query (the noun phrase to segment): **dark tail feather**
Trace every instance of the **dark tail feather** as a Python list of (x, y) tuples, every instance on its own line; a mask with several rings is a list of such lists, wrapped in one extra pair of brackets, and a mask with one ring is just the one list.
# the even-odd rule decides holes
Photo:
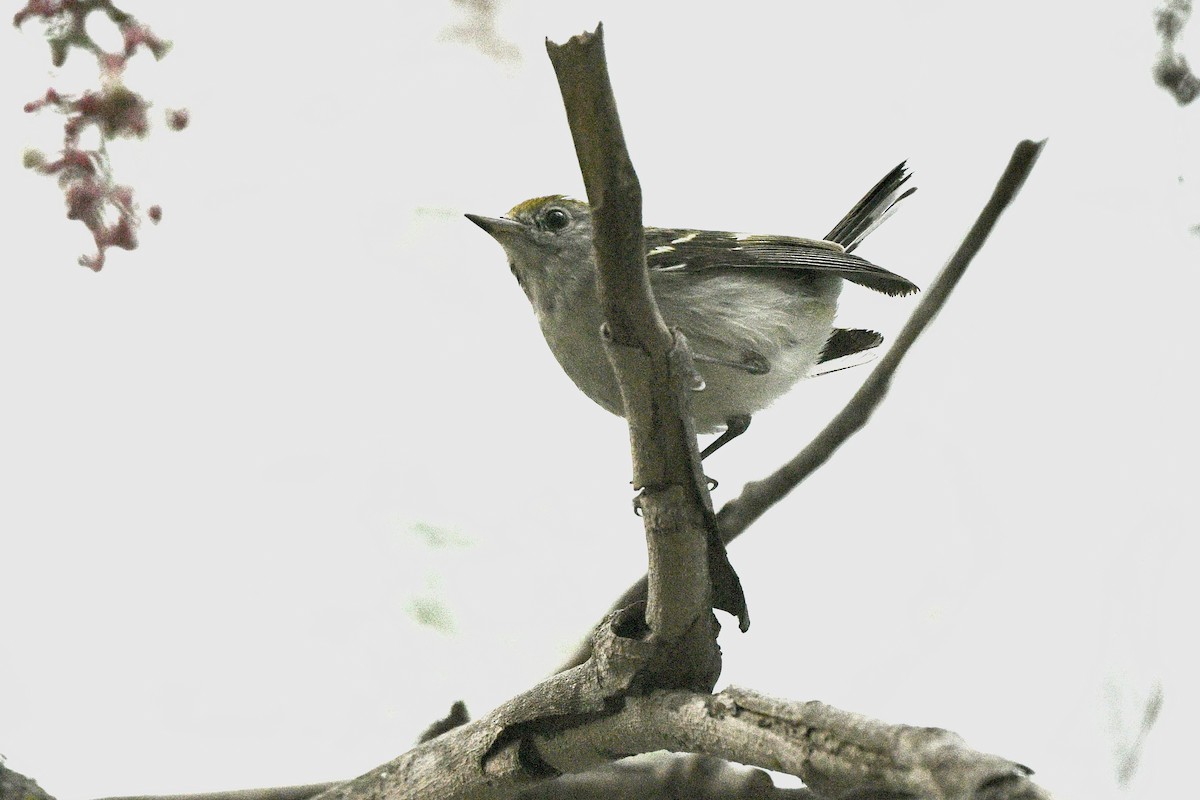
[(818, 364), (827, 362), (877, 347), (883, 342), (883, 336), (875, 331), (860, 329), (848, 329), (834, 328), (822, 350), (818, 360)]
[(901, 191), (901, 187), (912, 177), (906, 166), (906, 162), (902, 162), (877, 183), (845, 216), (824, 239), (843, 245), (847, 253), (853, 251), (863, 239), (887, 218), (901, 200), (916, 191), (916, 186)]

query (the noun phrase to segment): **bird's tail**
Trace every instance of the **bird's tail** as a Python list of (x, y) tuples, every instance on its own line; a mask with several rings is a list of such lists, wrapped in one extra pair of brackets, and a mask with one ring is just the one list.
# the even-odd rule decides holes
[(843, 245), (847, 253), (853, 251), (865, 237), (889, 217), (901, 200), (916, 191), (916, 186), (901, 190), (903, 186), (911, 177), (906, 166), (906, 162), (902, 162), (877, 183), (843, 218), (824, 239)]

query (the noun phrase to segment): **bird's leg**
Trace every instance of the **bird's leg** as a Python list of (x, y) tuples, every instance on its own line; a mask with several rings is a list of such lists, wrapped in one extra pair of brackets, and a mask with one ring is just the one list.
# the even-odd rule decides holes
[(751, 416), (747, 414), (730, 416), (726, 421), (726, 430), (703, 450), (700, 455), (702, 460), (711, 455), (726, 444), (744, 433), (749, 427), (751, 420)]

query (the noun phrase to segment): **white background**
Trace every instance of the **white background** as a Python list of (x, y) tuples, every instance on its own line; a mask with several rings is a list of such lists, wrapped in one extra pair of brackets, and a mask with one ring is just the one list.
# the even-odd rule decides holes
[[(731, 549), (755, 620), (747, 636), (726, 621), (724, 682), (962, 733), (972, 745), (1028, 763), (1059, 797), (1114, 797), (1116, 750), (1131, 738), (1156, 681), (1165, 699), (1131, 792), (1164, 798), (1185, 772), (1197, 704), (1194, 310), (1200, 288), (1199, 109), (1181, 109), (1150, 81), (1156, 43), (1149, 4), (1005, 3), (741, 3), (735, 12), (693, 3), (511, 3), (497, 22), (520, 58), (501, 62), (443, 34), (467, 15), (449, 4), (353, 3), (353, 14), (230, 2), (127, 5), (176, 47), (161, 64), (139, 55), (127, 77), (158, 106), (190, 108), (192, 127), (113, 148), (118, 174), (165, 217), (97, 275), (73, 263), (91, 244), (82, 226), (66, 221), (54, 182), (20, 169), (22, 148), (54, 149), (57, 122), (20, 113), (49, 84), (69, 91), (94, 80), (94, 64), (79, 54), (54, 77), (37, 26), (1, 33), (0, 160), (5, 252), (0, 283), (0, 753), (61, 799), (226, 789), (349, 778), (399, 754), (459, 697), (478, 715), (550, 672), (643, 565), (641, 526), (630, 512), (624, 424), (582, 397), (553, 362), (498, 247), (460, 213), (498, 214), (528, 195), (583, 192), (544, 42), (605, 22), (611, 73), (651, 224), (820, 235), (892, 165), (907, 157), (921, 189), (860, 252), (927, 286), (975, 216), (1019, 138), (1051, 139), (1027, 187), (930, 331), (916, 346), (871, 425)], [(720, 482), (718, 505), (800, 449), (866, 376), (862, 368), (808, 382), (756, 419), (750, 433), (705, 466)], [(914, 304), (848, 288), (842, 321), (894, 334)]]

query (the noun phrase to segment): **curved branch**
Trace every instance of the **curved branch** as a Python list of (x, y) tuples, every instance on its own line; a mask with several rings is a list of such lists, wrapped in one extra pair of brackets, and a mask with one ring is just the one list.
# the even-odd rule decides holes
[[(1011, 204), (1030, 173), (1045, 143), (1024, 140), (1017, 145), (989, 200), (953, 256), (929, 288), (887, 353), (877, 364), (856, 394), (806, 448), (767, 478), (747, 484), (739, 497), (727, 503), (717, 515), (722, 542), (729, 543), (819, 467), (851, 436), (862, 428), (886, 395), (892, 376), (911, 347), (936, 316), (1007, 207)], [(628, 589), (613, 605), (614, 609), (626, 607), (646, 597), (646, 581), (645, 577)], [(587, 660), (590, 645), (586, 641), (559, 669), (568, 669)]]
[[(539, 779), (557, 775), (580, 775), (629, 755), (659, 751), (699, 754), (799, 776), (815, 797), (907, 797), (937, 800), (1049, 800), (1049, 795), (1030, 779), (1033, 771), (1015, 761), (971, 749), (959, 735), (943, 729), (889, 724), (814, 701), (791, 701), (772, 698), (749, 690), (730, 687), (716, 695), (677, 690), (627, 696), (614, 713), (575, 718), (570, 725), (531, 730), (522, 745), (513, 740), (483, 760), (472, 746), (494, 723), (493, 715), (456, 729), (320, 796), (326, 800), (506, 798), (520, 795)], [(170, 798), (131, 798), (127, 800), (274, 800), (259, 792)], [(544, 797), (576, 796), (545, 783)], [(766, 795), (767, 786), (759, 781), (755, 796)]]
[(340, 782), (327, 782), (327, 783), (229, 791), (191, 794), (167, 795), (154, 795), (100, 798), (103, 800), (307, 800), (342, 783)]
[(1031, 781), (1032, 770), (1008, 759), (970, 749), (958, 734), (938, 728), (892, 725), (816, 702), (785, 701), (732, 686), (716, 696), (666, 691), (629, 699), (620, 713), (537, 742), (543, 758), (572, 770), (593, 767), (598, 755), (616, 752), (647, 752), (658, 750), (698, 753), (795, 775), (820, 797), (914, 797), (946, 800), (1048, 800), (1049, 794)]
[(962, 276), (987, 239), (1005, 209), (1011, 204), (1030, 173), (1045, 143), (1022, 140), (1016, 147), (989, 200), (957, 250), (929, 288), (888, 351), (844, 408), (828, 424), (807, 447), (769, 477), (746, 485), (739, 497), (728, 502), (718, 514), (723, 540), (729, 542), (828, 460), (845, 441), (862, 429), (888, 392), (892, 377), (910, 348), (938, 314)]
[(1166, 0), (1165, 4), (1154, 11), (1155, 26), (1162, 42), (1153, 69), (1153, 75), (1155, 82), (1173, 96), (1180, 106), (1191, 104), (1200, 94), (1200, 78), (1191, 68), (1185, 56), (1179, 51), (1177, 46), (1192, 12), (1191, 0)]
[[(717, 695), (693, 691), (647, 691), (671, 671), (660, 663), (647, 684), (647, 660), (658, 658), (659, 640), (639, 641), (640, 618), (632, 611), (614, 616), (596, 630), (592, 661), (553, 677), (477, 721), (456, 727), (358, 778), (327, 788), (324, 799), (512, 797), (523, 787), (558, 774), (579, 772), (628, 754), (664, 749), (704, 754), (795, 774), (821, 796), (913, 796), (955, 800), (1045, 800), (1047, 794), (1029, 779), (1031, 771), (1015, 762), (969, 749), (957, 735), (940, 729), (890, 725), (814, 702), (777, 701), (746, 690), (729, 689)], [(652, 576), (683, 575), (689, 589), (662, 603), (649, 619), (690, 646), (712, 634), (693, 615), (696, 591), (706, 585), (701, 542), (713, 512), (698, 477), (698, 457), (687, 414), (678, 407), (687, 348), (663, 333), (650, 296), (650, 315), (610, 316), (611, 356), (625, 392), (635, 454), (635, 472), (643, 486)], [(747, 486), (741, 497), (722, 511), (723, 532), (730, 540), (829, 458), (840, 443), (861, 428), (882, 399), (899, 362), (942, 305), (1030, 171), (1044, 143), (1021, 142), (988, 205), (957, 252), (855, 398), (803, 452), (768, 479)], [(610, 265), (601, 270), (610, 284), (604, 303), (621, 305), (636, 286), (624, 282), (632, 270), (645, 272), (640, 258)], [(661, 459), (682, 432), (687, 468)], [(715, 677), (691, 665), (682, 670), (687, 682)], [(655, 562), (678, 552), (686, 553), (687, 566)], [(628, 228), (613, 237), (618, 251), (627, 246)], [(669, 477), (663, 484), (645, 482), (648, 475)], [(641, 208), (634, 184), (633, 206)], [(578, 101), (596, 107), (594, 97)]]

